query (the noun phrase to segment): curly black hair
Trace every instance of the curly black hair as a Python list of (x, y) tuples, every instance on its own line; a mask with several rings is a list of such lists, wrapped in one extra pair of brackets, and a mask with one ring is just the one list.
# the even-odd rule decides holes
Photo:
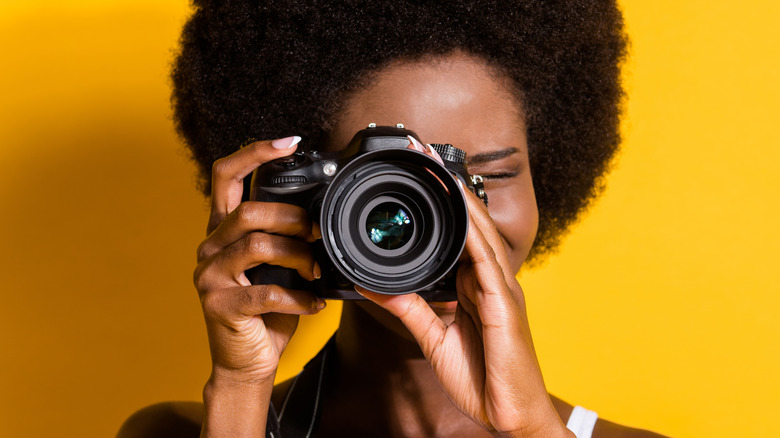
[(297, 134), (313, 145), (323, 139), (338, 113), (338, 105), (370, 75), (396, 60), (412, 60), (428, 55), (443, 55), (458, 50), (481, 58), (507, 76), (516, 85), (526, 119), (531, 170), (539, 211), (539, 228), (529, 261), (556, 249), (563, 234), (603, 189), (603, 177), (609, 169), (620, 143), (619, 121), (623, 95), (620, 72), (628, 47), (621, 13), (615, 0), (436, 0), (278, 0), (274, 1), (194, 0), (194, 12), (184, 28), (172, 75), (174, 116), (177, 129), (200, 168), (202, 191), (209, 193), (213, 161), (229, 154), (251, 138), (268, 139)]

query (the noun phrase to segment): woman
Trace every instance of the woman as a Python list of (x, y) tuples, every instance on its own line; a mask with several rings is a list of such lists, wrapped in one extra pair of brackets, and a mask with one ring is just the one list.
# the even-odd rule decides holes
[[(619, 69), (625, 50), (621, 15), (612, 1), (556, 2), (448, 2), (444, 5), (419, 2), (284, 2), (263, 6), (241, 2), (196, 2), (197, 10), (184, 29), (182, 48), (173, 75), (176, 122), (202, 172), (212, 203), (207, 237), (199, 247), (195, 279), (207, 324), (214, 370), (204, 389), (204, 404), (160, 404), (138, 412), (123, 427), (120, 436), (182, 435), (225, 436), (573, 436), (638, 436), (658, 436), (607, 422), (547, 394), (535, 355), (524, 307), (524, 292), (514, 277), (523, 264), (537, 260), (555, 248), (560, 237), (599, 191), (600, 182), (619, 143), (618, 122), (620, 98)], [(262, 263), (291, 268), (310, 281), (322, 275), (308, 244), (321, 237), (319, 226), (299, 207), (288, 204), (247, 201), (247, 178), (256, 167), (302, 148), (333, 151), (345, 147), (352, 135), (369, 124), (393, 125), (402, 122), (425, 142), (451, 143), (467, 152), (470, 173), (484, 176), (490, 208), (466, 190), (470, 227), (457, 275), (458, 301), (426, 303), (418, 294), (387, 296), (356, 288), (369, 301), (346, 301), (336, 336), (298, 378), (273, 387), (276, 367), (301, 315), (317, 313), (326, 303), (310, 292), (273, 285), (250, 285), (243, 271)], [(434, 150), (410, 137), (409, 148), (436, 158)]]

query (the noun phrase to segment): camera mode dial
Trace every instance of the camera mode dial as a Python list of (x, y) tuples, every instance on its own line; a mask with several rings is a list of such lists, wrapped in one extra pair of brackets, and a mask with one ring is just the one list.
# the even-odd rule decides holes
[(465, 164), (465, 153), (462, 149), (457, 148), (450, 144), (441, 144), (433, 143), (429, 145), (441, 156), (444, 161), (454, 162), (461, 165)]

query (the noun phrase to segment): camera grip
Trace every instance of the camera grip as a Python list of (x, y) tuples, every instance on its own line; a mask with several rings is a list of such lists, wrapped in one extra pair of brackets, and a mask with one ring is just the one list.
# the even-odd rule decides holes
[(301, 277), (294, 269), (265, 264), (262, 264), (246, 271), (245, 274), (251, 283), (255, 285), (264, 285), (271, 284), (281, 286), (289, 289), (300, 290), (311, 290), (311, 285)]

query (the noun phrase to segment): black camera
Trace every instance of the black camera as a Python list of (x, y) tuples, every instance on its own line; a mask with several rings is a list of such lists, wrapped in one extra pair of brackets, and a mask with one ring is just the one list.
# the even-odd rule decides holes
[(456, 264), (464, 247), (468, 226), (468, 212), (465, 200), (455, 178), (487, 202), (481, 177), (470, 175), (465, 166), (465, 152), (448, 144), (431, 145), (443, 158), (443, 163), (408, 147), (408, 136), (419, 137), (399, 123), (396, 127), (371, 125), (358, 132), (344, 149), (337, 152), (301, 151), (265, 164), (256, 169), (252, 178), (250, 200), (293, 204), (303, 207), (314, 221), (319, 221), (323, 238), (313, 244), (314, 256), (322, 270), (322, 278), (311, 282), (303, 280), (294, 270), (271, 265), (261, 265), (247, 271), (247, 276), (253, 284), (275, 284), (294, 289), (311, 290), (322, 298), (362, 299), (353, 289), (354, 284), (379, 293), (390, 294), (419, 293), (428, 301), (456, 301), (454, 281)]

